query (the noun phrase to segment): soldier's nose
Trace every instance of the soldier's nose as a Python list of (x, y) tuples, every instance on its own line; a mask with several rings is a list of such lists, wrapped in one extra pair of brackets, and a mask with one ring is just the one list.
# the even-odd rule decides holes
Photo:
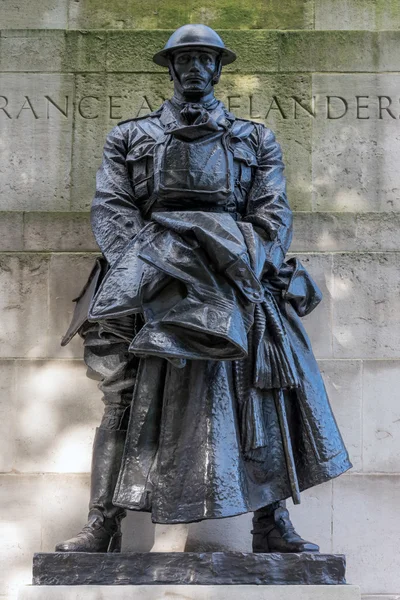
[(197, 58), (193, 58), (191, 61), (190, 66), (190, 71), (199, 71), (200, 69), (200, 67), (199, 62)]

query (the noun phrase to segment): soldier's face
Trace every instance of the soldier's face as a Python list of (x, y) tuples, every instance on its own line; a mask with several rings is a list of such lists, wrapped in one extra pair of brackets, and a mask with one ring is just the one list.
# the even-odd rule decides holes
[(173, 64), (176, 75), (182, 88), (182, 93), (203, 93), (213, 85), (213, 78), (217, 68), (217, 53), (207, 49), (190, 49), (177, 51), (173, 55)]

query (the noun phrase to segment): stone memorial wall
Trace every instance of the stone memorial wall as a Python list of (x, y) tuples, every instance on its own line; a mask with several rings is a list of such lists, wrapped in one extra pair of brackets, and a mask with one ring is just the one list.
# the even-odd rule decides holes
[[(202, 22), (218, 29), (228, 46), (237, 52), (239, 61), (224, 70), (217, 94), (236, 115), (265, 122), (275, 131), (284, 151), (290, 203), (295, 212), (295, 238), (291, 249), (308, 267), (324, 293), (324, 302), (305, 320), (354, 468), (349, 474), (305, 493), (302, 505), (292, 509), (293, 520), (303, 536), (319, 543), (323, 552), (343, 552), (348, 556), (348, 581), (360, 585), (366, 598), (392, 600), (400, 596), (399, 540), (400, 534), (400, 151), (400, 5), (398, 0), (235, 0), (210, 1), (142, 0), (1, 0), (0, 5), (0, 443), (0, 600), (12, 599), (19, 585), (30, 581), (33, 551), (52, 551), (54, 544), (76, 532), (86, 520), (91, 444), (103, 408), (95, 382), (86, 378), (79, 339), (62, 349), (59, 344), (74, 309), (71, 301), (84, 283), (97, 251), (90, 229), (88, 214), (106, 132), (119, 121), (151, 111), (170, 95), (172, 87), (167, 74), (150, 61), (154, 52), (163, 46), (171, 30), (187, 22)], [(250, 551), (250, 515), (228, 520), (191, 525), (188, 549), (227, 549)], [(126, 549), (145, 551), (151, 547), (154, 531), (147, 514), (131, 514), (124, 524)]]

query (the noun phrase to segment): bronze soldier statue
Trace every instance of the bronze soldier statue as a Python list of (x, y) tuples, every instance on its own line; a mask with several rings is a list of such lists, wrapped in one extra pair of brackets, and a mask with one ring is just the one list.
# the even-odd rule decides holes
[(297, 258), (284, 260), (292, 238), (292, 214), (287, 201), (281, 151), (272, 131), (260, 123), (234, 117), (213, 94), (223, 67), (237, 58), (215, 31), (203, 25), (185, 25), (174, 32), (163, 49), (154, 56), (154, 62), (169, 69), (175, 94), (152, 114), (120, 123), (107, 137), (91, 213), (93, 231), (102, 252), (78, 301), (64, 344), (78, 331), (84, 340), (84, 353), (89, 375), (98, 376), (106, 410), (94, 439), (89, 520), (77, 536), (57, 546), (56, 551), (93, 552), (120, 551), (121, 521), (127, 509), (150, 512), (154, 523), (173, 524), (228, 517), (253, 511), (253, 552), (318, 552), (318, 546), (301, 538), (294, 529), (284, 502), (289, 496), (298, 504), (301, 491), (336, 477), (352, 467), (329, 404), (323, 382), (300, 318), (310, 312), (321, 300), (321, 293)]

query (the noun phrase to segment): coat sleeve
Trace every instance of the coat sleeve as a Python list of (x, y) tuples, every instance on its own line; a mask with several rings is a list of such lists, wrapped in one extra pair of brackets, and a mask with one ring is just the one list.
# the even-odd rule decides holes
[(280, 145), (276, 141), (273, 132), (268, 128), (260, 126), (260, 140), (257, 158), (258, 164), (248, 198), (246, 213), (243, 220), (252, 223), (254, 228), (264, 241), (264, 247), (266, 255), (266, 268), (274, 273), (278, 273), (292, 239), (292, 213), (286, 197), (286, 181), (283, 174), (284, 166)]
[(145, 225), (135, 201), (132, 185), (127, 171), (126, 158), (128, 151), (127, 143), (123, 131), (117, 125), (108, 135), (105, 143), (102, 163), (97, 173), (96, 182), (96, 191), (91, 210), (91, 225), (97, 243), (108, 262), (112, 265), (121, 254), (126, 245), (141, 229)]

